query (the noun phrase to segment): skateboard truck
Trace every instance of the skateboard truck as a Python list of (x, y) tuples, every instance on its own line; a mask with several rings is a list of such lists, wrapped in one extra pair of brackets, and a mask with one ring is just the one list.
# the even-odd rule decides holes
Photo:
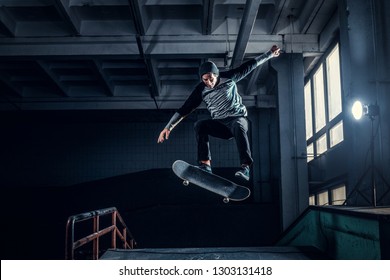
[[(187, 180), (183, 180), (182, 184), (185, 186), (189, 186), (190, 182)], [(224, 197), (223, 200), (224, 203), (229, 203), (230, 201), (231, 200), (227, 197)]]

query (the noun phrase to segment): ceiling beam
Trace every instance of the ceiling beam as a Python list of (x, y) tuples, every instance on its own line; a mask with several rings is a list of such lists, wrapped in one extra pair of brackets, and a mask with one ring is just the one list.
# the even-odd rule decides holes
[(68, 97), (69, 96), (68, 93), (69, 88), (65, 85), (60, 80), (58, 76), (54, 74), (51, 68), (50, 62), (42, 61), (43, 60), (38, 60), (37, 63), (41, 68), (50, 78), (56, 85), (61, 91), (61, 92), (64, 97)]
[(15, 37), (16, 23), (8, 13), (7, 8), (3, 6), (4, 7), (0, 7), (0, 28), (4, 30), (5, 35), (11, 37)]
[[(2, 73), (2, 71), (0, 71), (0, 80), (4, 83), (11, 89), (13, 90), (15, 94), (16, 94), (20, 97), (23, 97), (23, 87), (19, 85), (14, 85), (16, 84), (12, 83), (10, 77), (6, 73)], [(12, 101), (11, 103), (13, 103)]]
[(129, 6), (131, 10), (131, 15), (132, 13), (135, 29), (137, 34), (141, 36), (145, 35), (146, 34), (146, 30), (145, 25), (143, 19), (142, 11), (140, 2), (138, 1), (140, 0), (129, 0)]
[(202, 24), (202, 34), (204, 35), (208, 35), (212, 34), (213, 30), (212, 31), (213, 26), (214, 10), (215, 0), (203, 0), (203, 5)]
[[(217, 57), (224, 58), (226, 54), (226, 35), (206, 35), (204, 36), (145, 36), (143, 42), (145, 49), (145, 55), (149, 56), (165, 58), (215, 58)], [(246, 57), (255, 56), (262, 52), (268, 51), (273, 44), (281, 45), (283, 41), (283, 37), (280, 35), (251, 35), (246, 48), (245, 55)], [(303, 52), (318, 51), (318, 35), (303, 35), (297, 34), (292, 36), (293, 41), (297, 48), (293, 48), (295, 53)], [(235, 41), (238, 36), (231, 35), (229, 40)]]
[(111, 96), (114, 96), (115, 88), (109, 76), (104, 72), (103, 63), (100, 59), (94, 59), (93, 61), (94, 67), (98, 73), (101, 78), (104, 82)]
[(129, 57), (139, 58), (139, 53), (136, 41), (133, 35), (128, 37), (73, 37), (51, 38), (0, 38), (0, 56), (3, 57), (12, 56), (16, 57), (47, 56), (104, 56), (121, 55)]
[[(78, 37), (56, 38), (0, 38), (0, 57), (11, 57), (62, 56), (66, 57), (70, 56), (81, 57), (108, 56), (123, 56), (127, 58), (139, 59), (141, 57), (135, 36), (125, 36), (123, 37)], [(139, 38), (142, 42), (145, 57), (162, 58), (200, 58), (225, 57), (226, 51), (226, 35), (196, 35), (194, 36), (140, 36)], [(282, 44), (282, 35), (251, 35), (245, 53), (246, 57), (254, 56), (266, 51), (274, 44), (278, 45)], [(318, 35), (314, 34), (294, 34), (290, 36), (294, 45), (294, 53), (307, 53), (319, 51)], [(235, 36), (230, 36), (231, 40), (236, 40)], [(287, 48), (286, 52), (290, 52)]]
[[(149, 57), (145, 56), (145, 54), (142, 37), (145, 33), (145, 28), (142, 19), (141, 13), (141, 9), (139, 1), (130, 1), (130, 4), (135, 25), (137, 34), (136, 37), (136, 41), (139, 53), (141, 57), (144, 61), (147, 70), (148, 76), (150, 82), (149, 85), (151, 97), (155, 100), (155, 96), (159, 96), (161, 90), (159, 74), (157, 69), (156, 62)], [(156, 100), (155, 102), (157, 107)]]
[(248, 0), (246, 3), (243, 18), (242, 18), (239, 31), (234, 50), (233, 55), (231, 62), (231, 67), (233, 68), (237, 67), (242, 63), (252, 30), (255, 23), (258, 11), (262, 0)]
[(54, 1), (55, 7), (59, 13), (64, 19), (67, 25), (70, 29), (76, 35), (80, 35), (81, 31), (81, 23), (78, 17), (74, 11), (70, 7), (70, 0), (56, 0)]
[(270, 31), (271, 34), (276, 34), (278, 33), (277, 26), (279, 22), (281, 17), (283, 17), (283, 13), (285, 9), (285, 7), (288, 7), (291, 1), (292, 0), (280, 0), (275, 8), (274, 16), (272, 20)]
[(300, 28), (299, 32), (303, 34), (307, 32), (314, 20), (321, 8), (324, 3), (325, 0), (307, 0), (299, 16)]

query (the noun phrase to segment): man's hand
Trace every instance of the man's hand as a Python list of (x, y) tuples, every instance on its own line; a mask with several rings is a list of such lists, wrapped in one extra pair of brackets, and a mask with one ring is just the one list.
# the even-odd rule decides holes
[(273, 57), (278, 57), (280, 54), (280, 48), (278, 46), (274, 45), (273, 47), (272, 45), (271, 51), (273, 55)]
[(165, 128), (161, 131), (161, 132), (158, 138), (158, 139), (157, 143), (161, 143), (165, 140), (168, 140), (169, 136), (171, 131), (169, 129)]

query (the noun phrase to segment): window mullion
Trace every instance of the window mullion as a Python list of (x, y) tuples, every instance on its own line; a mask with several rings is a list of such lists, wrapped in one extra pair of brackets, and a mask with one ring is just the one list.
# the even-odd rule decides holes
[(329, 130), (330, 129), (329, 124), (329, 103), (328, 96), (329, 98), (328, 91), (328, 66), (326, 58), (325, 58), (323, 62), (323, 80), (324, 86), (323, 84), (324, 89), (324, 93), (325, 119), (325, 124), (327, 144), (327, 149), (331, 148), (330, 147)]
[(312, 139), (313, 147), (313, 156), (316, 157), (317, 155), (317, 149), (315, 144), (317, 139), (316, 124), (316, 112), (315, 103), (314, 90), (314, 86), (313, 75), (310, 79), (311, 95), (311, 104), (312, 108), (311, 112), (312, 122), (312, 128), (313, 134), (311, 138)]

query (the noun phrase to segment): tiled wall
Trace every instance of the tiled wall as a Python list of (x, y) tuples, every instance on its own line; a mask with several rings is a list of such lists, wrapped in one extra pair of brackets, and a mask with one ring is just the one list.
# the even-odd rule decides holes
[[(69, 185), (111, 177), (149, 169), (162, 168), (169, 168), (175, 160), (182, 159), (192, 163), (196, 163), (196, 142), (193, 125), (196, 120), (208, 116), (199, 114), (185, 120), (174, 129), (169, 140), (157, 145), (157, 139), (160, 132), (170, 118), (170, 114), (161, 114), (160, 121), (156, 120), (151, 122), (126, 120), (114, 121), (95, 120), (69, 121), (65, 118), (51, 121), (42, 119), (18, 122), (2, 126), (3, 136), (1, 140), (2, 154), (0, 162), (2, 167), (0, 172), (2, 184), (13, 186), (50, 186)], [(211, 138), (211, 148), (213, 159), (213, 167), (234, 167), (240, 165), (234, 139), (229, 141)]]

